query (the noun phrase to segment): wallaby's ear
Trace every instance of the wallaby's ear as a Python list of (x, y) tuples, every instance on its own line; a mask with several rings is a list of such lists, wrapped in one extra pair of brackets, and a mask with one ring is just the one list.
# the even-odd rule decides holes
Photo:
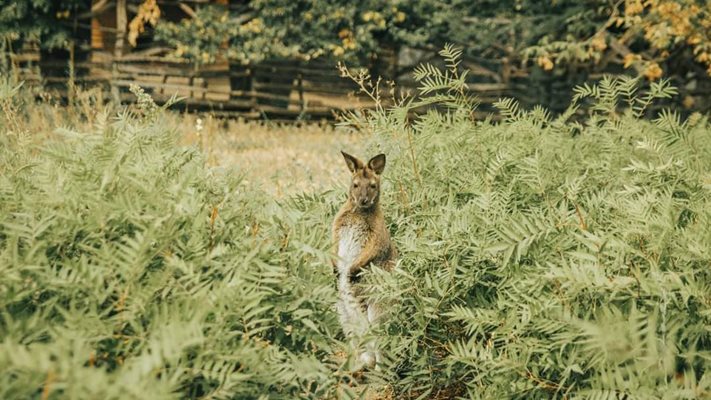
[(375, 156), (369, 160), (368, 164), (369, 168), (373, 170), (376, 174), (381, 175), (385, 167), (386, 162), (386, 158), (385, 154), (382, 154), (382, 153)]
[(346, 162), (348, 169), (353, 173), (355, 173), (358, 169), (362, 169), (364, 166), (363, 162), (361, 161), (357, 158), (353, 156), (342, 151), (341, 152)]

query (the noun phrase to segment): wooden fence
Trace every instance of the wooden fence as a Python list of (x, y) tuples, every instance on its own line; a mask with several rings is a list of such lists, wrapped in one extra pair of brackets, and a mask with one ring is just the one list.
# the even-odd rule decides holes
[[(35, 48), (11, 56), (17, 77), (31, 84), (41, 84), (58, 98), (67, 98), (71, 95), (69, 87), (102, 87), (105, 97), (129, 103), (136, 100), (128, 89), (133, 83), (145, 89), (160, 104), (175, 94), (185, 98), (178, 106), (190, 110), (210, 111), (216, 115), (239, 116), (249, 119), (262, 118), (278, 119), (313, 118), (332, 118), (335, 111), (372, 107), (373, 103), (367, 96), (357, 93), (357, 86), (349, 80), (340, 76), (335, 65), (327, 62), (302, 62), (274, 60), (248, 66), (231, 64), (224, 62), (197, 68), (186, 61), (170, 58), (153, 49), (153, 54), (131, 53), (120, 57), (106, 56), (100, 59), (69, 57), (63, 61), (55, 58), (43, 60)], [(563, 78), (538, 71), (538, 75), (531, 75), (531, 70), (500, 60), (468, 58), (462, 63), (462, 67), (469, 70), (469, 89), (482, 102), (478, 111), (481, 116), (490, 114), (493, 102), (503, 97), (515, 97), (525, 106), (542, 104), (555, 113), (564, 110), (570, 100), (575, 84), (601, 77), (600, 72), (581, 72), (579, 76), (568, 75)], [(393, 78), (400, 91), (416, 91), (417, 85), (411, 76), (412, 67), (424, 60), (430, 60), (436, 64), (438, 59), (421, 55), (417, 57), (398, 57)], [(695, 79), (693, 87), (682, 85), (680, 99), (691, 97), (697, 100), (695, 110), (708, 111), (711, 80)], [(607, 66), (607, 70), (614, 70), (615, 64)], [(623, 69), (617, 64), (618, 73)]]
[(104, 90), (106, 99), (113, 98), (122, 102), (130, 102), (135, 99), (128, 89), (133, 84), (142, 86), (159, 104), (174, 95), (182, 96), (181, 106), (196, 110), (208, 110), (220, 114), (232, 114), (256, 119), (267, 114), (289, 119), (305, 115), (315, 117), (331, 117), (334, 110), (373, 106), (367, 98), (355, 94), (357, 88), (355, 84), (339, 76), (334, 66), (323, 63), (294, 63), (282, 61), (271, 61), (252, 66), (230, 66), (226, 62), (197, 69), (188, 63), (164, 58), (138, 59), (125, 58), (111, 62), (76, 62), (70, 67), (68, 62), (52, 61), (39, 63), (39, 56), (32, 54), (25, 54), (13, 58), (18, 66), (18, 78), (30, 84), (41, 84), (52, 94), (59, 98), (68, 98), (71, 85), (87, 88), (99, 86)]
[[(334, 111), (371, 107), (375, 104), (371, 99), (358, 91), (357, 85), (348, 79), (341, 77), (335, 65), (324, 62), (313, 62), (309, 63), (275, 60), (249, 66), (231, 65), (225, 62), (198, 68), (186, 62), (162, 57), (135, 57), (127, 56), (113, 61), (81, 61), (71, 64), (57, 60), (41, 61), (38, 54), (32, 52), (13, 56), (13, 64), (17, 66), (18, 78), (30, 84), (43, 85), (49, 93), (58, 98), (68, 99), (70, 87), (102, 87), (106, 99), (113, 98), (122, 102), (130, 102), (135, 100), (128, 89), (133, 84), (143, 87), (159, 104), (174, 95), (184, 98), (180, 105), (191, 110), (204, 110), (225, 115), (237, 115), (249, 118), (273, 117), (286, 119), (307, 116), (314, 118), (332, 118)], [(493, 82), (471, 83), (471, 88), (486, 101), (494, 101), (499, 97), (511, 94), (516, 85)], [(397, 84), (400, 90), (414, 90), (416, 85), (410, 80), (404, 79)]]

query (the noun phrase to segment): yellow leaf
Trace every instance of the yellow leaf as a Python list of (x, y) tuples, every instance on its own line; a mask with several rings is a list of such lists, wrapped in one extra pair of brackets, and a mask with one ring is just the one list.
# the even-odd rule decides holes
[(696, 33), (692, 35), (687, 39), (687, 43), (691, 45), (695, 45), (701, 43), (702, 39), (701, 35), (698, 33)]
[(545, 56), (539, 56), (537, 60), (537, 64), (543, 69), (546, 71), (550, 71), (554, 68), (554, 64), (552, 60), (549, 57)]
[(629, 53), (623, 57), (623, 65), (625, 69), (630, 67), (635, 61), (639, 59), (639, 56), (633, 53)]
[(651, 62), (647, 67), (644, 72), (645, 77), (650, 80), (656, 80), (660, 78), (662, 76), (663, 72), (660, 66), (655, 62)]
[(590, 41), (591, 45), (594, 49), (598, 51), (602, 51), (606, 49), (608, 47), (607, 46), (604, 35), (597, 35)]
[(346, 38), (351, 36), (351, 31), (347, 28), (343, 28), (345, 29), (340, 30), (338, 34), (338, 37), (342, 39)]
[(625, 15), (630, 16), (638, 14), (643, 12), (644, 8), (642, 4), (641, 0), (632, 0), (630, 1), (628, 0), (625, 5)]
[(693, 107), (695, 103), (695, 101), (693, 97), (688, 95), (686, 96), (685, 96), (682, 102), (682, 104), (685, 108), (689, 109)]
[(156, 25), (161, 14), (160, 9), (157, 4), (156, 0), (146, 0), (139, 6), (137, 14), (131, 21), (129, 24), (129, 28), (128, 39), (130, 44), (135, 48), (138, 36), (145, 31), (145, 23), (149, 23), (154, 26)]
[(344, 49), (351, 50), (355, 49), (356, 48), (356, 44), (355, 40), (351, 37), (347, 37), (342, 40), (342, 41)]

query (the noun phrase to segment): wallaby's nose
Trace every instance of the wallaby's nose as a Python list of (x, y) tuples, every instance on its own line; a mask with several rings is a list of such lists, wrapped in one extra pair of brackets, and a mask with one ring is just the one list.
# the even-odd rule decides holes
[(362, 207), (363, 206), (367, 205), (368, 201), (367, 199), (363, 198), (364, 199), (360, 199), (360, 203)]

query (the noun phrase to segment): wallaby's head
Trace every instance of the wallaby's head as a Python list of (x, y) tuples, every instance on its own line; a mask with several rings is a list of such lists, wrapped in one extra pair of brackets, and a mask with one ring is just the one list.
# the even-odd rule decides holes
[(341, 152), (352, 175), (350, 184), (349, 199), (356, 208), (366, 210), (371, 208), (378, 204), (380, 191), (380, 177), (385, 167), (386, 159), (384, 154), (377, 155), (370, 159), (366, 164), (357, 158), (342, 151)]

